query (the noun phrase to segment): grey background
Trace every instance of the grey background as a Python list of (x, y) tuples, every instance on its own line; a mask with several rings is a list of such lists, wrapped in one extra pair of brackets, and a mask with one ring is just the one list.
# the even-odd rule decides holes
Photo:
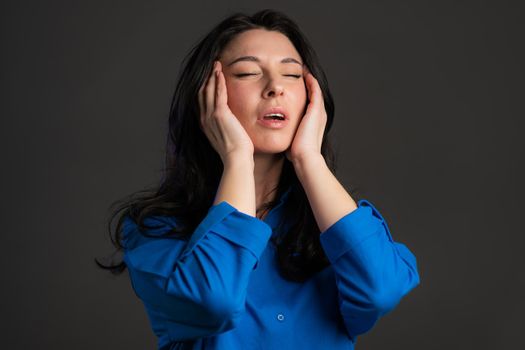
[(339, 157), (338, 179), (347, 187), (359, 187), (363, 196), (376, 205), (387, 221), (395, 239), (406, 244), (417, 256), (422, 283), (370, 332), (358, 338), (357, 349), (523, 349), (525, 299), (523, 210), (524, 142), (522, 9), (518, 2), (442, 1), (358, 1), (341, 2), (261, 1), (246, 4), (242, 2), (110, 1), (6, 1), (0, 3), (1, 49), (2, 235), (1, 342), (3, 348), (154, 349), (156, 341), (141, 303), (133, 293), (126, 273), (116, 279), (97, 269), (92, 258), (106, 256), (113, 251), (105, 228), (110, 202), (157, 182), (162, 168), (167, 114), (180, 62), (195, 42), (220, 20), (232, 12), (272, 8), (284, 11), (297, 22), (312, 42), (327, 73), (336, 106), (334, 134)]

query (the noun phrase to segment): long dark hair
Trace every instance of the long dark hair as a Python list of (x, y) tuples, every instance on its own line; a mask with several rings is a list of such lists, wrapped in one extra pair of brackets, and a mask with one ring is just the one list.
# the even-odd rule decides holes
[[(159, 186), (139, 191), (113, 203), (110, 210), (114, 210), (108, 222), (109, 235), (117, 253), (125, 249), (122, 243), (122, 225), (125, 215), (131, 216), (146, 236), (144, 219), (151, 215), (172, 216), (177, 218), (178, 227), (162, 236), (188, 240), (211, 206), (223, 171), (222, 161), (199, 126), (198, 91), (212, 70), (213, 62), (230, 40), (242, 32), (253, 29), (265, 29), (282, 33), (292, 42), (307, 67), (318, 81), (322, 90), (327, 116), (327, 124), (325, 129), (321, 152), (330, 170), (336, 174), (336, 161), (329, 135), (334, 119), (334, 104), (327, 80), (314, 49), (295, 23), (283, 13), (268, 8), (249, 16), (242, 13), (235, 13), (222, 21), (197, 43), (183, 60), (171, 104), (166, 148), (165, 167)], [(329, 265), (319, 240), (320, 232), (304, 190), (297, 177), (292, 163), (285, 157), (280, 179), (276, 189), (276, 200), (265, 204), (266, 209), (274, 207), (285, 190), (292, 188), (284, 205), (281, 226), (286, 219), (288, 228), (286, 234), (273, 236), (271, 242), (276, 245), (279, 270), (282, 276), (291, 281), (302, 282)], [(119, 275), (127, 267), (124, 261), (106, 266), (94, 259), (98, 266)], [(118, 215), (118, 221), (114, 236), (111, 229), (112, 222)]]

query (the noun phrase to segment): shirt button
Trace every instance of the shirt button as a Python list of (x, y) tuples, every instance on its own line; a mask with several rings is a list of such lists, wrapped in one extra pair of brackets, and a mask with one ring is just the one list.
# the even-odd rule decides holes
[(277, 319), (280, 321), (283, 321), (284, 319), (284, 315), (280, 313), (277, 315)]

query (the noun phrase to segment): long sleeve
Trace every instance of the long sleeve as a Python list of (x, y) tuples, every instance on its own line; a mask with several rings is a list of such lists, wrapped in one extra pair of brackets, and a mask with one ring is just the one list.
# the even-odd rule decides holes
[(244, 309), (247, 287), (251, 273), (257, 266), (260, 257), (271, 235), (272, 229), (265, 222), (241, 212), (224, 200), (210, 209), (189, 240), (155, 237), (177, 224), (173, 218), (161, 216), (150, 217), (144, 222), (149, 226), (155, 225), (159, 228), (148, 230), (149, 238), (141, 235), (136, 224), (129, 217), (125, 218), (123, 231), (125, 246), (124, 260), (127, 264), (133, 289), (145, 305), (154, 331), (159, 336), (169, 334), (169, 341), (179, 341), (209, 336), (234, 328), (239, 315)]
[(419, 284), (419, 276), (415, 257), (405, 245), (394, 241), (385, 220), (373, 205), (368, 200), (363, 199), (358, 201), (358, 208), (340, 219), (321, 234), (320, 240), (326, 254), (334, 269), (338, 291), (339, 307), (349, 336), (355, 340), (356, 336), (366, 332), (372, 328), (379, 318), (394, 308), (407, 293)]

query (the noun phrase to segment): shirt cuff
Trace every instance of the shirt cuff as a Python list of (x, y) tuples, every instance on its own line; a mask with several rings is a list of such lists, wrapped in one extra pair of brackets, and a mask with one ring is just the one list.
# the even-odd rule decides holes
[(333, 263), (343, 254), (352, 249), (371, 236), (377, 234), (380, 229), (384, 227), (386, 231), (388, 239), (393, 242), (392, 237), (384, 219), (379, 212), (369, 201), (363, 199), (358, 201), (358, 208), (344, 216), (323, 232), (320, 236), (320, 242), (329, 261)]

